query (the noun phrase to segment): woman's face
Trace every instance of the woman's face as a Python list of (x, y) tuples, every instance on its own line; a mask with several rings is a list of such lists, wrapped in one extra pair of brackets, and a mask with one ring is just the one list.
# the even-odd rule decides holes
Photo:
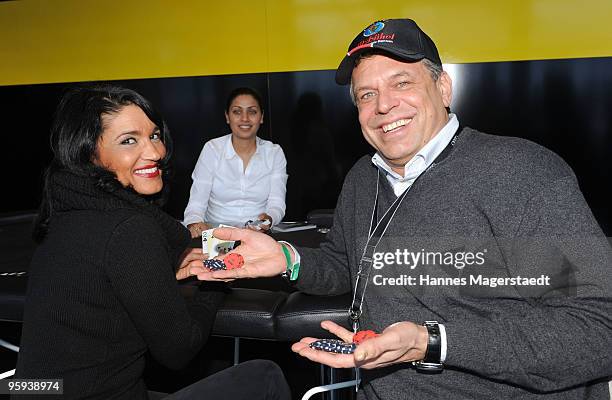
[(263, 114), (255, 98), (250, 95), (239, 95), (232, 101), (228, 112), (225, 113), (226, 121), (229, 125), (233, 135), (243, 139), (249, 139), (255, 137), (261, 124), (263, 123)]
[(165, 144), (161, 140), (161, 134), (159, 129), (146, 115), (141, 108), (135, 105), (127, 105), (114, 114), (103, 115), (104, 130), (98, 141), (97, 150), (97, 164), (115, 173), (119, 181), (126, 187), (132, 187), (138, 194), (149, 195), (160, 192), (163, 186), (161, 172), (158, 167), (158, 163), (166, 154)]

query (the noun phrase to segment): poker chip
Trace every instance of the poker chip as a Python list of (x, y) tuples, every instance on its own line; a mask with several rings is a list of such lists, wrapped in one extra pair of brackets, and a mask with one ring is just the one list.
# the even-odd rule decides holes
[(372, 338), (380, 335), (371, 330), (364, 330), (362, 331), (358, 331), (353, 337), (353, 341), (355, 344), (359, 344), (364, 341), (371, 338)]
[(355, 351), (356, 347), (356, 343), (347, 343), (342, 341), (338, 339), (321, 339), (311, 343), (309, 346), (314, 349), (329, 352), (341, 354), (351, 354)]
[(240, 268), (244, 265), (244, 259), (242, 255), (237, 253), (231, 253), (226, 256), (223, 260), (225, 264), (227, 269), (230, 270)]
[(214, 271), (222, 270), (226, 270), (226, 265), (223, 260), (215, 259), (205, 259), (207, 260), (203, 260), (204, 266), (208, 268), (209, 270)]

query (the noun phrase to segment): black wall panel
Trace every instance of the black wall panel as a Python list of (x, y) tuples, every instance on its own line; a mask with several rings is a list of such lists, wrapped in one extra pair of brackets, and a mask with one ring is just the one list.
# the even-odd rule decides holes
[[(166, 210), (179, 218), (188, 199), (191, 171), (205, 141), (229, 132), (223, 114), (226, 93), (236, 86), (252, 86), (262, 93), (266, 104), (265, 121), (259, 135), (282, 145), (287, 157), (289, 178), (287, 201), (287, 219), (302, 219), (310, 209), (334, 207), (343, 177), (357, 158), (371, 150), (361, 135), (356, 112), (348, 96), (348, 89), (334, 84), (334, 71), (299, 72), (135, 80), (118, 82), (139, 91), (153, 102), (164, 115), (171, 129), (175, 143), (175, 173), (170, 201)], [(452, 108), (463, 124), (490, 133), (528, 138), (551, 149), (563, 157), (574, 169), (587, 199), (601, 225), (609, 235), (612, 231), (612, 215), (608, 206), (612, 201), (608, 186), (612, 181), (612, 115), (608, 110), (612, 109), (612, 58), (488, 63), (453, 65), (455, 80), (455, 95)], [(0, 214), (35, 209), (38, 203), (43, 166), (49, 161), (48, 130), (54, 108), (62, 92), (68, 85), (53, 84), (0, 87), (0, 116), (4, 127), (3, 154), (0, 163), (6, 181), (0, 203)]]
[(612, 182), (612, 92), (612, 58), (470, 64), (456, 66), (461, 81), (458, 96), (453, 106), (462, 123), (489, 133), (527, 138), (552, 150), (561, 156), (573, 169), (578, 178), (582, 190), (597, 219), (608, 235), (612, 235), (612, 192), (608, 189)]

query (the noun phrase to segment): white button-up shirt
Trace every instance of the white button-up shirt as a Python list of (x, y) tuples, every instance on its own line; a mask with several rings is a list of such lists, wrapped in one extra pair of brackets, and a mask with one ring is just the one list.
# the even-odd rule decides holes
[(193, 183), (191, 188), (189, 201), (185, 210), (183, 223), (186, 225), (198, 222), (204, 222), (216, 225), (220, 223), (241, 227), (249, 220), (256, 220), (261, 213), (267, 213), (273, 220), (273, 224), (279, 223), (285, 215), (285, 201), (287, 176), (286, 171), (286, 160), (280, 145), (256, 137), (256, 149), (245, 170), (242, 160), (234, 150), (230, 134), (210, 140), (204, 145), (193, 172), (192, 177)]
[(372, 162), (380, 169), (384, 172), (393, 189), (396, 196), (400, 196), (403, 191), (411, 186), (421, 173), (427, 169), (450, 142), (459, 126), (458, 120), (455, 114), (449, 114), (449, 119), (444, 127), (422, 148), (417, 153), (404, 167), (404, 175), (403, 177), (391, 169), (391, 168), (377, 152), (372, 158)]

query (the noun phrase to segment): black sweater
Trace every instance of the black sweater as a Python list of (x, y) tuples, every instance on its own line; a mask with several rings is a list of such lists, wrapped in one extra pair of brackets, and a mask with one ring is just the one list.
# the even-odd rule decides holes
[(117, 185), (98, 185), (92, 179), (64, 172), (54, 174), (50, 192), (55, 207), (47, 235), (36, 251), (31, 262), (22, 337), (16, 376), (20, 378), (64, 378), (64, 399), (82, 398), (95, 399), (147, 399), (147, 393), (142, 378), (147, 350), (160, 363), (171, 368), (179, 368), (187, 363), (199, 350), (209, 335), (217, 308), (224, 295), (220, 292), (199, 290), (195, 296), (187, 301), (180, 295), (174, 273), (178, 258), (189, 242), (189, 234), (183, 226), (143, 198)]

